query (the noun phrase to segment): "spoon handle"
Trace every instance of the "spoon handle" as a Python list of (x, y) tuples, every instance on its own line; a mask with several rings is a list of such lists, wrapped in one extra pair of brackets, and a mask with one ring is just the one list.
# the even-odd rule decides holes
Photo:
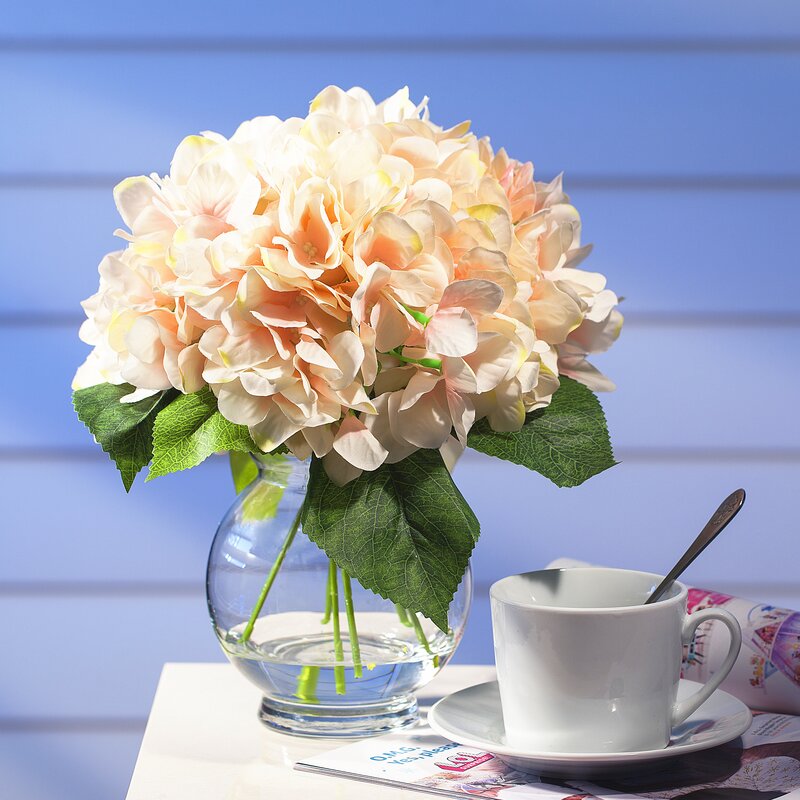
[(745, 501), (745, 490), (737, 489), (724, 500), (699, 534), (673, 568), (645, 602), (646, 605), (657, 601), (673, 582), (700, 554), (716, 537), (738, 513)]

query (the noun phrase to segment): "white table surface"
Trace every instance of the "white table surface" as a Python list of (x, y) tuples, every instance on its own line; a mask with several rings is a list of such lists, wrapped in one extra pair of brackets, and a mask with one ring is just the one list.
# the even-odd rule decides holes
[[(167, 663), (163, 669), (126, 800), (268, 800), (332, 798), (353, 800), (407, 797), (419, 793), (334, 777), (298, 772), (292, 768), (296, 760), (341, 746), (349, 741), (314, 740), (288, 736), (269, 730), (258, 719), (260, 692), (229, 664)], [(458, 689), (495, 678), (494, 666), (447, 666), (418, 696), (423, 709), (436, 699)]]

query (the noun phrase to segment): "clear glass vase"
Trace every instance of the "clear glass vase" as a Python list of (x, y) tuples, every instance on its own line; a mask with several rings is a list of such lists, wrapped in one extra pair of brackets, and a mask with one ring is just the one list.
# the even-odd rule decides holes
[(309, 464), (288, 456), (271, 456), (258, 460), (258, 477), (239, 496), (221, 522), (210, 552), (207, 574), (207, 599), (214, 628), (225, 655), (264, 694), (259, 715), (265, 724), (292, 734), (311, 736), (353, 737), (377, 734), (414, 724), (418, 720), (414, 691), (431, 680), (452, 655), (462, 635), (472, 598), (472, 582), (469, 567), (449, 608), (449, 631), (446, 635), (424, 616), (412, 613), (371, 592), (337, 568), (303, 532), (298, 520), (307, 485)]

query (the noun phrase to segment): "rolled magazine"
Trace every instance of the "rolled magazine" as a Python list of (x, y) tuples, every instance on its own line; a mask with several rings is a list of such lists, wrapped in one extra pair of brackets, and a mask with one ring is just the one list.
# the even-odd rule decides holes
[[(736, 617), (742, 629), (743, 645), (739, 656), (731, 672), (722, 684), (722, 688), (738, 698), (752, 709), (800, 715), (800, 612), (700, 588), (689, 587), (688, 612), (713, 606), (725, 608)], [(720, 622), (711, 621), (699, 627), (692, 643), (685, 648), (682, 677), (704, 683), (718, 669), (728, 650), (728, 632)], [(559, 558), (549, 564), (547, 568), (564, 568), (592, 566), (585, 562), (569, 558)]]

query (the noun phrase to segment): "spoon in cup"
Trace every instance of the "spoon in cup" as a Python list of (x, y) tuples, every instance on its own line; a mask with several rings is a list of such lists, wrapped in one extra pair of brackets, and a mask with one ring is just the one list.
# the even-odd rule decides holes
[(722, 531), (736, 515), (744, 504), (746, 494), (742, 488), (736, 490), (723, 501), (697, 537), (660, 584), (656, 588), (644, 603), (649, 604), (656, 602), (668, 589), (671, 585), (685, 570)]

